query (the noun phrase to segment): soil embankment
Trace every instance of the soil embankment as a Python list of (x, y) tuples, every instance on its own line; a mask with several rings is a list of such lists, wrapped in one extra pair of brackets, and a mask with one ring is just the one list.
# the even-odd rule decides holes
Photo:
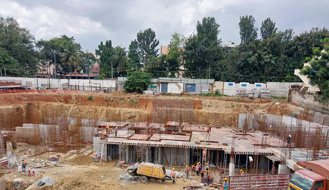
[(0, 114), (1, 124), (0, 128), (10, 130), (25, 123), (45, 123), (45, 118), (64, 118), (85, 119), (111, 121), (150, 122), (157, 122), (164, 123), (170, 120), (193, 123), (202, 123), (213, 122), (215, 126), (236, 126), (238, 122), (238, 117), (239, 113), (266, 113), (280, 115), (286, 115), (299, 113), (307, 120), (307, 114), (304, 109), (292, 104), (285, 102), (278, 102), (270, 100), (254, 99), (230, 97), (222, 97), (180, 96), (157, 96), (118, 93), (105, 94), (87, 93), (68, 94), (50, 93), (46, 94), (40, 93), (19, 93), (15, 94), (0, 94)]

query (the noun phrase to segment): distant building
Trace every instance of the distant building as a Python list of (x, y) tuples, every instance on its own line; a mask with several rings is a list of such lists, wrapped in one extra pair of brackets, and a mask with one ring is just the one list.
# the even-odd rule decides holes
[(169, 48), (170, 50), (169, 46), (161, 46), (161, 50), (160, 55), (165, 55), (169, 53)]
[(237, 47), (237, 46), (234, 42), (230, 41), (229, 40), (226, 44), (222, 44), (222, 47), (226, 47), (233, 48)]
[(72, 73), (68, 74), (65, 76), (66, 78), (75, 79), (99, 79), (100, 65), (97, 63), (95, 63), (91, 68), (89, 73), (79, 73), (76, 71)]
[[(166, 55), (168, 54), (170, 49), (169, 46), (161, 46), (161, 55)], [(179, 68), (179, 74), (176, 74), (176, 77), (182, 77), (182, 76), (184, 73), (185, 69), (183, 64), (181, 64), (181, 66)]]
[(37, 78), (51, 78), (53, 77), (54, 69), (54, 64), (50, 64), (50, 62), (47, 62), (47, 63), (43, 65), (44, 64), (39, 63), (37, 66), (37, 72), (33, 75)]

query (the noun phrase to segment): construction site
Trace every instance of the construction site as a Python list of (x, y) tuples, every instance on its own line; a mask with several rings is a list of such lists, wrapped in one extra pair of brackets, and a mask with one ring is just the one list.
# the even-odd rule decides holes
[[(322, 112), (308, 109), (299, 105), (282, 100), (272, 99), (254, 99), (229, 96), (219, 97), (205, 97), (198, 95), (148, 95), (130, 94), (120, 91), (109, 93), (85, 93), (72, 90), (67, 91), (59, 90), (24, 90), (20, 91), (1, 91), (0, 96), (0, 185), (0, 189), (128, 189), (218, 189), (227, 177), (230, 184), (230, 189), (288, 189), (290, 176), (299, 169), (303, 163), (318, 160), (328, 159), (329, 114)], [(178, 178), (175, 184), (170, 181), (161, 184), (155, 180), (149, 180), (143, 184), (138, 177), (129, 176), (125, 170), (130, 164), (146, 162), (164, 166), (168, 170), (176, 169)], [(205, 186), (201, 177), (195, 174), (186, 179), (186, 166), (193, 168), (199, 161), (204, 168), (208, 164), (211, 183)], [(27, 172), (21, 172), (22, 161), (27, 162)], [(98, 161), (93, 161), (96, 152)]]

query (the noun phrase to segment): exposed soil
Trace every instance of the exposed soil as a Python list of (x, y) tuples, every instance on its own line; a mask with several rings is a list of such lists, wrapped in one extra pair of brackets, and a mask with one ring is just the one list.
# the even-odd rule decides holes
[[(0, 94), (0, 115), (1, 123), (0, 128), (8, 130), (13, 130), (16, 126), (20, 126), (24, 123), (45, 123), (45, 118), (65, 118), (88, 119), (109, 121), (152, 122), (161, 122), (165, 123), (169, 120), (176, 120), (185, 121), (191, 123), (202, 123), (213, 122), (215, 126), (237, 126), (239, 113), (267, 113), (281, 115), (288, 115), (292, 113), (300, 113), (300, 117), (306, 120), (312, 120), (312, 114), (307, 110), (286, 102), (277, 102), (273, 100), (256, 99), (229, 97), (207, 97), (183, 95), (173, 96), (157, 96), (128, 94), (121, 92), (108, 94), (97, 93), (62, 94), (54, 93), (44, 94), (28, 93), (6, 94)], [(154, 114), (155, 110), (162, 110), (161, 115), (155, 119)], [(92, 100), (87, 99), (92, 96)]]

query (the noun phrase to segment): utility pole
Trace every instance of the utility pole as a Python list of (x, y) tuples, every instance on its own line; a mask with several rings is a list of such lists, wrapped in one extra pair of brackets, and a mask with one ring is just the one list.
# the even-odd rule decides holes
[(0, 66), (0, 70), (1, 76), (2, 78), (2, 68)]
[(4, 66), (4, 72), (6, 77), (6, 68)]

